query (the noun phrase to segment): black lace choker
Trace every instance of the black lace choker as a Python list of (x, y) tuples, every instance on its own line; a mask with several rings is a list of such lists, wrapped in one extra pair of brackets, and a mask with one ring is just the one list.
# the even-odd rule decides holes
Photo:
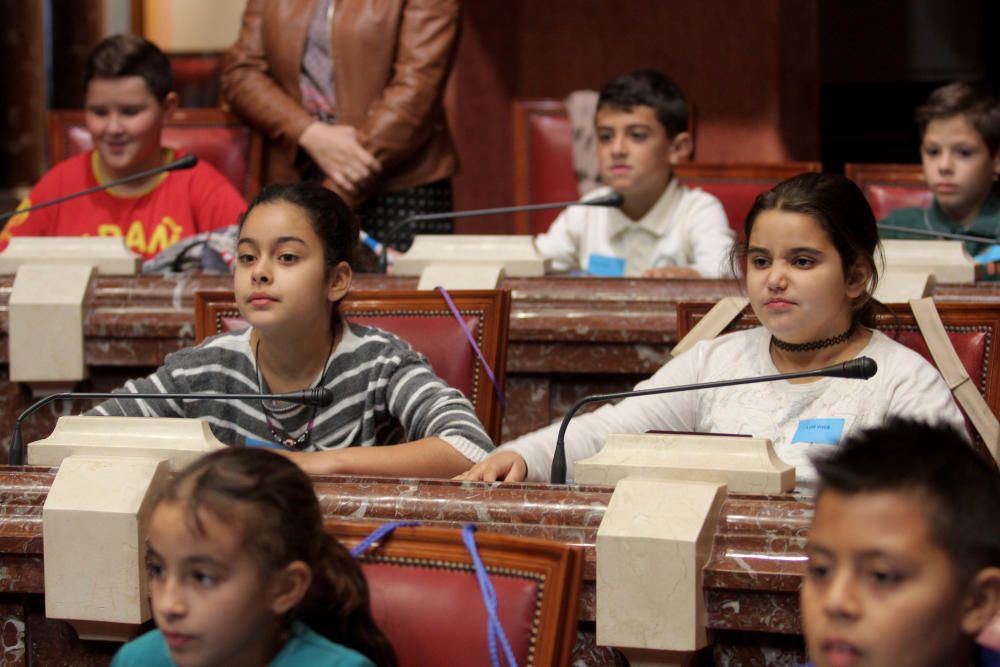
[(795, 352), (812, 351), (834, 346), (845, 342), (851, 338), (855, 331), (856, 327), (853, 321), (848, 330), (839, 335), (815, 341), (804, 343), (790, 343), (783, 341), (772, 335), (771, 341), (774, 346), (784, 351)]

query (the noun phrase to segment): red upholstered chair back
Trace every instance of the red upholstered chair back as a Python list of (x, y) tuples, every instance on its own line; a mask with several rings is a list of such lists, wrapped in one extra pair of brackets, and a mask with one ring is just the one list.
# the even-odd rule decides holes
[(214, 52), (210, 53), (173, 53), (168, 56), (172, 70), (174, 86), (182, 107), (213, 107), (219, 105), (221, 86), (222, 53)]
[[(938, 302), (936, 306), (951, 342), (966, 369), (970, 379), (983, 395), (991, 410), (996, 414), (1000, 409), (1000, 356), (995, 351), (1000, 334), (1000, 307), (981, 303)], [(879, 317), (878, 328), (908, 347), (919, 353), (933, 365), (934, 361), (908, 304), (889, 304), (895, 316), (884, 314)], [(682, 339), (714, 304), (701, 302), (677, 303), (677, 320), (678, 340)], [(749, 309), (731, 324), (727, 331), (758, 326), (759, 322)]]
[[(457, 529), (415, 527), (396, 529), (392, 535), (362, 558), (362, 566), (370, 587), (373, 615), (390, 640), (402, 667), (423, 667), (429, 665), (460, 665), (474, 667), (490, 665), (487, 632), (487, 614), (470, 558)], [(476, 532), (477, 547), (496, 591), (498, 615), (519, 665), (552, 666), (569, 665), (576, 633), (579, 592), (582, 581), (583, 554), (577, 547), (545, 540)], [(349, 548), (369, 534), (377, 526), (335, 522), (327, 528)]]
[[(555, 100), (514, 101), (513, 111), (515, 204), (519, 205), (572, 200), (579, 196), (572, 158), (572, 130), (563, 102)], [(676, 171), (678, 178), (687, 185), (700, 188), (717, 197), (724, 207), (731, 226), (740, 234), (744, 219), (756, 196), (780, 181), (806, 171), (821, 171), (821, 164), (817, 162), (719, 164), (691, 162), (678, 165)], [(558, 210), (519, 214), (515, 215), (515, 234), (536, 234), (546, 231), (558, 214)]]
[[(513, 108), (515, 205), (578, 200), (579, 194), (572, 156), (572, 130), (564, 103), (557, 100), (515, 100)], [(546, 231), (558, 215), (559, 209), (515, 214), (515, 233), (535, 235)]]
[[(440, 293), (435, 291), (397, 290), (351, 291), (341, 305), (341, 310), (351, 321), (384, 329), (397, 335), (427, 357), (436, 374), (469, 398), (487, 432), (496, 443), (501, 442), (502, 410), (492, 384), (479, 359)], [(456, 290), (449, 293), (503, 390), (505, 381), (507, 341), (509, 329), (510, 292), (506, 290)], [(196, 343), (209, 336), (247, 326), (240, 316), (232, 291), (202, 291), (195, 294), (196, 324)]]
[(738, 236), (742, 236), (743, 222), (758, 195), (768, 190), (781, 181), (804, 172), (822, 172), (822, 165), (818, 162), (748, 163), (726, 164), (712, 164), (692, 162), (678, 165), (675, 170), (679, 180), (690, 187), (697, 187), (713, 195), (721, 201), (730, 224)]
[(930, 206), (934, 198), (926, 184), (921, 164), (877, 164), (847, 163), (845, 167), (845, 175), (856, 183), (862, 190), (872, 208), (877, 220), (881, 221), (896, 208), (924, 208)]
[[(260, 189), (262, 146), (260, 136), (234, 116), (216, 108), (183, 108), (174, 112), (165, 125), (161, 140), (166, 147), (193, 153), (211, 164), (231, 181), (238, 191), (249, 201)], [(48, 157), (50, 165), (93, 148), (91, 137), (84, 124), (84, 112), (80, 110), (50, 110), (48, 114)]]

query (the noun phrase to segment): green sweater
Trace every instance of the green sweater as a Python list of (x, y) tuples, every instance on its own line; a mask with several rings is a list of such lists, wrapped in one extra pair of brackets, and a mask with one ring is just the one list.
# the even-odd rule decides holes
[[(969, 226), (964, 225), (946, 215), (935, 200), (929, 208), (905, 208), (892, 211), (880, 224), (890, 225), (922, 230), (980, 236), (1000, 240), (1000, 197), (993, 193), (983, 204), (975, 221)], [(989, 251), (996, 244), (967, 241), (965, 245), (971, 256), (976, 257)], [(926, 237), (899, 231), (880, 229), (881, 239), (922, 239)], [(982, 279), (989, 280), (1000, 280), (1000, 275), (996, 272), (989, 272)], [(986, 257), (978, 261), (994, 261), (993, 257)]]

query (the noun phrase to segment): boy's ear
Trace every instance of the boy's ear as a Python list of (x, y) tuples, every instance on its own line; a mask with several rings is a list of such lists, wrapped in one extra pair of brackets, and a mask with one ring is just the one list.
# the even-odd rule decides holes
[(164, 116), (164, 120), (168, 119), (179, 106), (179, 98), (176, 92), (170, 91), (165, 97), (161, 104)]
[(1000, 149), (998, 149), (993, 157), (993, 165), (994, 181), (998, 180), (998, 177), (1000, 177)]
[(282, 616), (297, 606), (307, 593), (312, 583), (312, 572), (308, 565), (301, 560), (290, 563), (272, 576), (268, 593), (269, 608), (276, 616)]
[(670, 139), (669, 154), (669, 160), (671, 165), (676, 165), (689, 159), (693, 150), (693, 142), (691, 134), (686, 131), (675, 135)]
[(348, 292), (352, 283), (353, 277), (353, 272), (350, 266), (347, 262), (340, 262), (329, 270), (328, 291), (328, 300), (334, 303), (339, 302)]
[(961, 619), (961, 629), (966, 635), (977, 636), (1000, 612), (1000, 567), (989, 567), (978, 572), (969, 585), (963, 607)]

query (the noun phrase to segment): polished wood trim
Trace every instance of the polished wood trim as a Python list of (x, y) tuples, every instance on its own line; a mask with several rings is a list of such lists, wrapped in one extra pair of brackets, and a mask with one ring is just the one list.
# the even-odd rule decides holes
[(855, 182), (867, 196), (869, 186), (877, 184), (882, 184), (904, 186), (911, 186), (916, 189), (923, 189), (927, 187), (921, 164), (861, 163), (846, 163), (844, 169), (845, 176)]

